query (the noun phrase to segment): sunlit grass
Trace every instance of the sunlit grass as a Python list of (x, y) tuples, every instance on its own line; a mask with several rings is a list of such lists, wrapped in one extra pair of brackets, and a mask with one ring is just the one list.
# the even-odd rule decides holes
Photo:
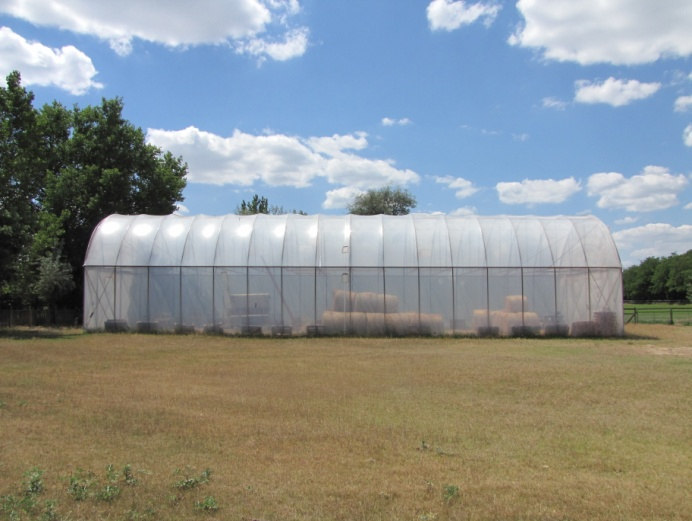
[[(692, 328), (641, 325), (628, 328), (628, 338), (612, 340), (576, 339), (247, 339), (197, 336), (89, 335), (81, 334), (0, 336), (0, 496), (20, 497), (25, 473), (35, 466), (43, 471), (44, 490), (40, 500), (55, 499), (55, 511), (65, 519), (123, 519), (354, 520), (396, 519), (424, 521), (454, 519), (549, 520), (690, 520), (692, 471)], [(94, 475), (90, 497), (78, 502), (68, 492), (69, 481), (81, 471)], [(120, 495), (107, 502), (97, 496), (108, 482), (106, 466), (115, 467)], [(211, 479), (187, 490), (175, 486), (185, 479), (197, 479), (205, 469), (211, 469)], [(121, 470), (128, 464), (138, 483), (127, 486)], [(33, 518), (45, 513), (41, 502)]]

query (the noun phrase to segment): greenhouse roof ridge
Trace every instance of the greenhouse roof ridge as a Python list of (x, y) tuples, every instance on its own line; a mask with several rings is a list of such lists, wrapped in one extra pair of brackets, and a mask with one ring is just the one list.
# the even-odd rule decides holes
[(621, 268), (619, 256), (610, 232), (603, 222), (593, 216), (472, 215), (454, 216), (438, 213), (412, 213), (404, 216), (376, 215), (372, 216), (312, 214), (256, 215), (241, 216), (233, 214), (217, 216), (143, 215), (111, 215), (102, 220), (94, 230), (85, 258), (85, 266), (109, 266), (308, 267), (316, 266), (351, 267), (440, 267), (461, 268), (512, 267), (526, 268), (565, 267)]

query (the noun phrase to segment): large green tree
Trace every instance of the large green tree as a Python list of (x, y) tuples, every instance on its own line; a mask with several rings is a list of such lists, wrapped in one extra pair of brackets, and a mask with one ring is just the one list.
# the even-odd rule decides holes
[(416, 199), (408, 190), (387, 186), (380, 189), (374, 189), (366, 192), (355, 197), (354, 201), (347, 207), (351, 214), (362, 215), (376, 215), (380, 214), (391, 215), (407, 215), (416, 205)]
[(28, 255), (28, 244), (36, 229), (40, 207), (39, 200), (42, 193), (44, 166), (42, 143), (37, 114), (33, 107), (33, 94), (22, 87), (19, 73), (13, 72), (7, 78), (7, 88), (0, 87), (0, 290), (4, 297), (12, 293), (17, 270), (17, 260)]
[(651, 257), (647, 258), (638, 265), (632, 266), (623, 271), (624, 296), (626, 300), (680, 300), (689, 299), (692, 292), (692, 250), (688, 250), (685, 254), (673, 254), (668, 257), (661, 258)]
[(167, 214), (175, 210), (175, 203), (183, 199), (182, 192), (186, 183), (187, 166), (182, 159), (147, 143), (144, 132), (123, 118), (123, 103), (121, 99), (103, 99), (100, 105), (69, 109), (56, 102), (38, 110), (33, 107), (33, 95), (21, 87), (20, 74), (16, 72), (7, 77), (7, 88), (0, 88), (0, 180), (2, 191), (0, 198), (0, 274), (5, 300), (53, 303), (73, 286), (64, 280), (67, 265), (75, 283), (69, 298), (73, 305), (81, 305), (82, 272), (81, 267), (91, 233), (101, 219), (112, 213), (132, 213)]

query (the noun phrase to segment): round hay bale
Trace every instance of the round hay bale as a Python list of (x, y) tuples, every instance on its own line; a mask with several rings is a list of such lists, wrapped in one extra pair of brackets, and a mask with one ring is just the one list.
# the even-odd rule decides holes
[(385, 315), (384, 313), (366, 313), (367, 327), (367, 334), (371, 336), (384, 336), (386, 332)]
[(472, 322), (472, 328), (477, 329), (483, 327), (489, 327), (489, 315), (487, 309), (477, 309), (473, 311)]
[(441, 335), (444, 331), (444, 321), (442, 315), (438, 314), (420, 314), (420, 333), (427, 335)]
[(407, 327), (406, 322), (402, 315), (405, 315), (402, 313), (385, 313), (384, 317), (386, 333), (390, 335), (397, 336), (402, 336), (407, 334)]
[(511, 313), (520, 313), (527, 308), (527, 297), (520, 295), (509, 295), (505, 297), (505, 307), (504, 311)]
[(354, 294), (353, 305), (353, 310), (358, 312), (373, 313), (384, 313), (384, 294), (371, 292), (360, 292)]
[(395, 295), (389, 294), (384, 294), (384, 304), (385, 308), (382, 312), (389, 313), (398, 313), (399, 309), (399, 297)]
[(348, 320), (348, 314), (340, 311), (328, 311), (323, 312), (322, 319), (322, 326), (324, 334), (330, 335), (345, 334), (349, 325)]
[(367, 314), (362, 312), (350, 312), (350, 326), (349, 333), (359, 336), (366, 336), (368, 333), (368, 327)]
[(336, 311), (345, 312), (351, 311), (353, 308), (353, 304), (354, 296), (352, 292), (344, 290), (337, 289), (333, 291), (333, 299), (332, 310)]

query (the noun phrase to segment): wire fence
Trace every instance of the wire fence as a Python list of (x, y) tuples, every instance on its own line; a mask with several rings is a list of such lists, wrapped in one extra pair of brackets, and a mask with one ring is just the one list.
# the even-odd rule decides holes
[(81, 310), (68, 308), (57, 309), (53, 311), (45, 308), (37, 309), (28, 308), (26, 309), (10, 309), (0, 309), (0, 327), (41, 326), (75, 327), (81, 325)]
[(687, 325), (692, 325), (692, 306), (631, 306), (633, 307), (626, 306), (624, 309), (624, 323), (639, 323)]

